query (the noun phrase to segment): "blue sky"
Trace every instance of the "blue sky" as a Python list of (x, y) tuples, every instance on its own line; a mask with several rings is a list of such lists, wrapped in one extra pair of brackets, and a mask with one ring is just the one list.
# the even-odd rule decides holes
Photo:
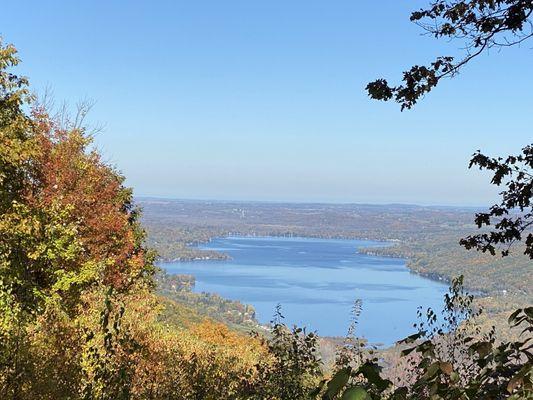
[(533, 113), (531, 109), (533, 43), (527, 43), (521, 48), (495, 51), (472, 62), (458, 78), (444, 82), (413, 110), (401, 113), (396, 105), (370, 101), (363, 90), (367, 82), (381, 76), (395, 82), (406, 67), (427, 62), (439, 54), (458, 54), (461, 44), (433, 40), (409, 22), (409, 11), (424, 5), (425, 1), (249, 1), (177, 1), (106, 1), (74, 2), (18, 0), (4, 5), (0, 17), (0, 35), (18, 47), (23, 61), (19, 71), (29, 76), (34, 89), (52, 88), (56, 101), (73, 103), (87, 97), (96, 102), (89, 121), (106, 126), (96, 141), (106, 159), (124, 173), (137, 195), (189, 198), (291, 201), (313, 201), (481, 205), (493, 201), (496, 191), (489, 187), (486, 174), (467, 170), (468, 157), (477, 149), (501, 155), (516, 152), (532, 140)]

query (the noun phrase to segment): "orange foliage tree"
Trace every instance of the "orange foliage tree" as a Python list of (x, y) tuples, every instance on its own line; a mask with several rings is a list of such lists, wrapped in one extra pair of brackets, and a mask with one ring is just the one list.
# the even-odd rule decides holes
[[(81, 118), (52, 117), (48, 109), (30, 95), (26, 80), (9, 72), (19, 62), (15, 48), (0, 44), (0, 399), (210, 399), (228, 399), (247, 398), (260, 384), (259, 370), (271, 361), (266, 346), (256, 339), (232, 332), (227, 327), (207, 321), (190, 329), (179, 328), (162, 323), (159, 317), (163, 304), (153, 292), (154, 255), (143, 246), (144, 233), (138, 221), (139, 213), (132, 202), (132, 191), (124, 186), (124, 178), (113, 168), (104, 162), (92, 145), (90, 132), (84, 129)], [(79, 115), (83, 116), (87, 110), (82, 108)]]

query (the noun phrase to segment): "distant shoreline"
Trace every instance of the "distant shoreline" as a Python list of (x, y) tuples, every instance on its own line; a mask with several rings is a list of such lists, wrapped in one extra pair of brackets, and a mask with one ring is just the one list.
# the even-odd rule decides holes
[[(225, 236), (216, 236), (189, 247), (202, 251), (209, 251), (219, 254), (219, 257), (204, 257), (165, 259), (159, 259), (158, 262), (169, 263), (175, 262), (228, 261), (233, 259), (227, 253), (206, 249), (202, 249), (198, 248), (218, 238), (224, 239), (237, 238), (249, 238), (266, 239), (270, 238), (283, 239), (307, 239), (326, 240), (365, 241), (379, 243), (383, 243), (383, 245), (368, 247), (356, 247), (355, 249), (358, 253), (372, 256), (399, 259), (405, 261), (405, 267), (413, 274), (435, 282), (448, 285), (452, 282), (449, 277), (433, 272), (424, 272), (413, 269), (409, 258), (390, 252), (373, 251), (376, 249), (390, 249), (402, 242), (397, 239), (376, 239), (357, 237), (351, 237), (339, 235), (339, 237), (323, 236), (318, 235), (312, 236), (306, 236), (296, 235), (292, 236), (286, 235), (258, 235), (231, 233)], [(490, 294), (477, 290), (471, 290), (475, 297), (486, 297)]]

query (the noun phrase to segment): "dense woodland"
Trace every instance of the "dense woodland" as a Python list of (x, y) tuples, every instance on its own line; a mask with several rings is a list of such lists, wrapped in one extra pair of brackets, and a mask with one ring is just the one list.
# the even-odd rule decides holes
[[(527, 268), (533, 258), (533, 173), (533, 146), (525, 146), (520, 154), (495, 159), (476, 152), (471, 165), (492, 172), (492, 183), (502, 187), (501, 202), (487, 211), (392, 207), (387, 211), (371, 206), (276, 205), (203, 204), (200, 211), (193, 203), (160, 202), (154, 209), (144, 200), (146, 229), (140, 222), (141, 214), (124, 179), (92, 146), (92, 132), (83, 124), (87, 109), (82, 106), (71, 116), (33, 95), (27, 79), (17, 75), (18, 56), (14, 46), (0, 42), (0, 399), (114, 399), (341, 399), (345, 400), (410, 399), (533, 399), (533, 307), (524, 306), (530, 302), (531, 277)], [(450, 282), (441, 319), (431, 310), (420, 310), (413, 333), (386, 354), (367, 347), (356, 335), (361, 303), (355, 302), (347, 335), (340, 343), (331, 362), (320, 359), (319, 338), (313, 333), (283, 324), (282, 310), (276, 310), (268, 331), (242, 332), (233, 328), (253, 319), (253, 310), (246, 306), (190, 292), (194, 281), (189, 277), (158, 274), (151, 242), (164, 258), (195, 258), (203, 255), (190, 246), (216, 236), (232, 234), (283, 235), (368, 238), (399, 241), (397, 246), (382, 250), (409, 258), (412, 270)], [(441, 57), (429, 67), (415, 66), (404, 74), (404, 84), (391, 87), (382, 79), (367, 87), (372, 98), (397, 101), (404, 108), (410, 108), (446, 76), (452, 76), (481, 51), (498, 45), (501, 35), (508, 35), (506, 45), (516, 44), (533, 35), (525, 30), (533, 8), (532, 1), (487, 1), (451, 2), (439, 0), (410, 17), (417, 22), (430, 19), (426, 28), (437, 36), (471, 38), (468, 57), (456, 63), (452, 57)], [(506, 336), (486, 328), (486, 315), (467, 288), (477, 290), (489, 308), (503, 310), (516, 301), (516, 310), (507, 313)]]

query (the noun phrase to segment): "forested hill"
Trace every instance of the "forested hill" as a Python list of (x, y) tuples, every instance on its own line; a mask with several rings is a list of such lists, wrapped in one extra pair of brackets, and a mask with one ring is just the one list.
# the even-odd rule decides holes
[(143, 221), (152, 226), (178, 226), (183, 229), (185, 240), (203, 240), (204, 234), (208, 237), (213, 233), (226, 232), (262, 235), (296, 235), (320, 237), (354, 237), (384, 240), (405, 240), (448, 231), (464, 232), (475, 229), (473, 221), (474, 208), (430, 207), (411, 205), (322, 204), (248, 202), (203, 201), (138, 198), (137, 202), (143, 207)]

